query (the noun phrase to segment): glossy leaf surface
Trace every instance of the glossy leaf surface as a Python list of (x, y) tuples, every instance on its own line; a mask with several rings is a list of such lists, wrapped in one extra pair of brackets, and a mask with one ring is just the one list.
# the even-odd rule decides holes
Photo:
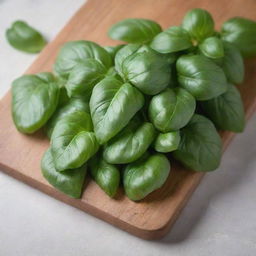
[(166, 53), (171, 53), (180, 51), (185, 50), (193, 46), (192, 41), (187, 31), (181, 27), (179, 27), (173, 26), (175, 27), (171, 27), (157, 35), (153, 40), (150, 45), (155, 51), (165, 54)]
[(81, 63), (77, 64), (71, 71), (69, 75), (68, 79), (65, 85), (69, 97), (74, 97), (86, 95), (90, 95), (93, 88), (99, 81), (103, 79), (107, 72), (107, 70), (99, 61), (92, 59), (86, 59)]
[(169, 174), (170, 170), (170, 164), (168, 160), (165, 155), (157, 153), (157, 154), (147, 156), (142, 158), (135, 162), (128, 165), (125, 169), (123, 179), (124, 187), (126, 195), (132, 200), (136, 201), (142, 199), (155, 190), (161, 187), (165, 182)]
[(107, 77), (99, 83), (94, 87), (90, 101), (90, 109), (92, 117), (94, 128), (95, 133), (98, 141), (101, 145), (107, 142), (126, 126), (134, 115), (141, 109), (144, 103), (144, 98), (140, 91), (128, 83), (123, 84), (122, 82), (112, 77)]
[(108, 34), (112, 39), (124, 41), (130, 43), (145, 43), (151, 41), (154, 37), (156, 35), (161, 32), (161, 28), (160, 25), (155, 22), (151, 20), (143, 19), (125, 19), (113, 25), (110, 29), (108, 33)]
[(56, 109), (58, 102), (59, 93), (59, 89), (58, 85), (51, 73), (40, 73), (36, 75), (24, 75), (14, 81), (12, 85), (12, 114), (13, 120), (17, 128), (20, 132), (27, 133), (32, 133), (36, 131), (42, 127), (48, 120)]
[(158, 134), (154, 144), (154, 149), (158, 152), (162, 153), (166, 153), (171, 152), (177, 149), (179, 149), (178, 148), (180, 141), (180, 133), (179, 131), (175, 131), (175, 132), (162, 133)]
[(136, 160), (142, 156), (146, 151), (154, 139), (155, 135), (155, 130), (152, 124), (148, 122), (141, 122), (138, 118), (133, 118), (126, 127), (106, 144), (104, 148), (103, 155), (104, 159), (108, 162), (114, 164), (123, 164), (132, 162)]
[(219, 96), (227, 90), (227, 83), (226, 78), (224, 72), (221, 67), (220, 67), (212, 61), (206, 57), (199, 55), (184, 55), (178, 59), (176, 66), (178, 75), (178, 80), (181, 86), (191, 93), (197, 100), (208, 100), (215, 97)]
[(96, 43), (89, 41), (79, 40), (81, 41), (71, 41), (64, 44), (60, 50), (57, 57), (56, 61), (54, 65), (54, 70), (57, 75), (67, 79), (72, 69), (78, 64), (89, 58), (97, 60), (107, 68), (110, 68), (112, 65), (112, 61), (111, 57), (107, 51)]
[(218, 58), (222, 58), (224, 55), (224, 49), (222, 41), (218, 38), (216, 37), (209, 37), (205, 39), (199, 46), (200, 51), (207, 57), (214, 59)]
[(56, 125), (53, 131), (51, 139), (51, 150), (54, 160), (55, 166), (58, 171), (63, 171), (67, 169), (72, 169), (77, 168), (81, 166), (88, 160), (98, 151), (99, 147), (96, 137), (92, 129), (92, 124), (90, 115), (85, 112), (77, 111), (71, 114), (73, 115), (68, 115), (63, 118)]
[(161, 93), (153, 97), (149, 105), (149, 116), (151, 121), (158, 130), (165, 133), (167, 132), (174, 131), (178, 130), (186, 125), (189, 121), (194, 113), (196, 105), (195, 99), (190, 93), (185, 90), (181, 88), (176, 88), (172, 89), (167, 89)]
[(199, 8), (195, 8), (186, 13), (182, 23), (182, 27), (188, 31), (192, 38), (200, 42), (201, 41), (206, 38), (213, 35), (214, 33), (214, 22), (212, 17), (210, 13), (205, 10)]

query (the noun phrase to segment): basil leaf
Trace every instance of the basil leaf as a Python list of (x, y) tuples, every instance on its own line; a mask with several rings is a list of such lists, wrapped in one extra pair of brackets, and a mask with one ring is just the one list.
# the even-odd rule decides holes
[(89, 58), (97, 60), (107, 68), (110, 68), (112, 65), (112, 61), (111, 57), (106, 50), (94, 42), (81, 40), (79, 41), (73, 41), (65, 43), (60, 50), (54, 65), (54, 69), (55, 73), (62, 77), (67, 79), (72, 69), (78, 64)]
[(52, 133), (54, 128), (58, 122), (64, 118), (66, 116), (72, 114), (77, 111), (83, 111), (89, 113), (90, 113), (89, 107), (89, 103), (84, 100), (85, 99), (77, 98), (72, 98), (65, 104), (58, 108), (49, 120), (46, 125), (46, 132), (48, 137), (51, 138)]
[(178, 148), (180, 141), (180, 132), (178, 131), (174, 131), (176, 132), (161, 133), (158, 135), (156, 139), (154, 144), (154, 148), (157, 152), (166, 153), (171, 152), (178, 149)]
[(107, 72), (106, 68), (98, 61), (93, 59), (86, 59), (81, 63), (77, 64), (71, 71), (68, 78), (67, 82), (65, 85), (69, 97), (72, 97), (86, 95), (90, 95), (93, 88), (99, 81), (103, 79)]
[(222, 39), (229, 42), (234, 44), (240, 51), (242, 53), (243, 57), (251, 57), (256, 56), (256, 22), (245, 18), (238, 17), (234, 17), (226, 21), (222, 26), (221, 33)]
[(182, 23), (182, 27), (189, 32), (190, 36), (194, 39), (200, 42), (201, 41), (208, 37), (212, 36), (214, 33), (214, 23), (213, 19), (211, 15), (208, 11), (198, 8), (197, 8), (190, 10), (185, 16)]
[(90, 116), (87, 112), (75, 111), (72, 115), (68, 115), (63, 118), (56, 125), (53, 131), (51, 139), (51, 150), (54, 160), (55, 166), (58, 171), (63, 171), (67, 169), (72, 169), (80, 167), (98, 151), (99, 147), (98, 143), (96, 139), (95, 135), (92, 130), (92, 125)]
[(230, 84), (228, 88), (227, 92), (211, 100), (202, 102), (202, 107), (206, 114), (220, 130), (227, 130), (235, 132), (241, 132), (244, 130), (245, 122), (245, 117), (243, 103), (239, 91), (234, 86)]
[(60, 172), (57, 171), (54, 165), (53, 157), (52, 156), (51, 149), (49, 148), (45, 153), (42, 159), (41, 163), (41, 167), (42, 173), (45, 179), (53, 186), (60, 191), (66, 194), (71, 197), (76, 198), (80, 198), (81, 196), (82, 191), (85, 178), (86, 174), (86, 166), (83, 166), (77, 169), (67, 170)]
[(179, 58), (176, 64), (177, 71), (178, 75), (178, 80), (181, 86), (187, 90), (198, 100), (208, 100), (215, 97), (219, 96), (227, 90), (227, 83), (225, 75), (222, 69), (212, 61), (206, 57), (199, 55), (184, 55)]
[(157, 154), (148, 156), (128, 165), (125, 169), (123, 179), (124, 187), (126, 195), (132, 200), (136, 201), (142, 199), (149, 194), (155, 190), (161, 187), (165, 182), (169, 174), (170, 170), (170, 164), (168, 159), (162, 154)]
[(29, 53), (37, 53), (41, 51), (47, 43), (46, 41), (40, 33), (36, 30), (23, 21), (17, 21), (12, 24), (12, 26), (6, 32), (6, 37), (11, 46), (21, 51), (23, 51)]
[(161, 32), (161, 28), (160, 25), (155, 22), (151, 20), (143, 19), (125, 19), (113, 25), (110, 29), (108, 33), (109, 37), (113, 39), (118, 40), (124, 41), (130, 43), (146, 43), (150, 41), (154, 38), (154, 36)]
[(120, 76), (126, 81), (128, 81), (136, 87), (145, 94), (154, 95), (160, 92), (165, 89), (168, 85), (170, 81), (171, 77), (171, 71), (170, 66), (166, 58), (163, 57), (152, 51), (147, 52), (141, 52), (133, 54), (125, 59), (122, 64)]
[(244, 64), (242, 56), (239, 50), (232, 44), (227, 42), (223, 42), (224, 46), (224, 50), (225, 54), (222, 61), (222, 67), (224, 71), (227, 78), (231, 83), (238, 84), (242, 83), (244, 79)]
[(123, 47), (116, 53), (115, 60), (115, 68), (120, 75), (122, 74), (122, 66), (124, 61), (130, 56), (135, 53), (141, 52), (145, 52), (152, 51), (152, 49), (146, 45), (136, 44), (128, 44)]
[(24, 75), (14, 81), (12, 85), (12, 117), (17, 129), (21, 132), (26, 133), (32, 133), (36, 131), (42, 127), (46, 123), (57, 107), (59, 94), (59, 88), (53, 76), (49, 73), (42, 73), (35, 75)]
[(192, 43), (191, 39), (187, 31), (181, 27), (179, 27), (173, 26), (175, 27), (171, 27), (157, 35), (153, 40), (150, 45), (155, 51), (165, 54), (166, 53), (171, 53), (180, 51), (185, 50), (193, 46)]
[(167, 89), (161, 93), (153, 97), (149, 105), (149, 117), (151, 121), (158, 130), (165, 133), (168, 132), (178, 130), (186, 125), (189, 121), (194, 113), (196, 107), (196, 103), (194, 97), (190, 93), (185, 90), (181, 88), (176, 88), (172, 89)]
[(92, 176), (95, 181), (105, 193), (111, 197), (113, 197), (116, 195), (120, 182), (120, 173), (117, 167), (114, 165), (108, 163), (98, 156), (96, 156), (91, 159), (89, 163), (91, 176)]
[(92, 117), (94, 128), (95, 133), (98, 140), (100, 144), (104, 144), (113, 137), (127, 125), (130, 120), (142, 107), (144, 103), (144, 98), (142, 94), (134, 87), (127, 83), (123, 84), (118, 80), (112, 77), (107, 77), (97, 84), (94, 88), (91, 96), (90, 103), (90, 109)]
[(209, 37), (205, 39), (199, 46), (200, 51), (207, 57), (214, 59), (223, 57), (224, 55), (224, 49), (222, 41), (219, 38), (215, 37)]
[(155, 135), (155, 130), (152, 124), (148, 122), (142, 122), (136, 118), (133, 118), (130, 122), (126, 127), (106, 144), (104, 148), (103, 155), (104, 159), (109, 163), (116, 164), (123, 164), (132, 162), (136, 160), (142, 156), (146, 151), (154, 139)]
[(221, 139), (213, 124), (210, 120), (203, 116), (195, 114), (187, 126), (180, 130), (181, 140), (179, 146), (179, 148), (175, 151), (173, 153), (174, 158), (182, 163), (183, 165), (196, 171), (211, 171), (215, 169), (219, 166), (221, 158)]

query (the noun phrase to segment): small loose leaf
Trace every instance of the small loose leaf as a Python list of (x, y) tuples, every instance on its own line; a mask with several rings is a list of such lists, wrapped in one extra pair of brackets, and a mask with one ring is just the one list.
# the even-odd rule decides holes
[(243, 104), (240, 94), (237, 88), (236, 89), (231, 83), (228, 88), (227, 92), (211, 100), (202, 102), (201, 106), (206, 113), (206, 114), (220, 130), (227, 130), (235, 132), (241, 132), (244, 130), (245, 122), (245, 116)]
[(37, 53), (41, 51), (47, 43), (46, 41), (40, 33), (36, 30), (23, 21), (17, 21), (12, 24), (12, 26), (6, 32), (6, 37), (11, 46), (21, 51), (23, 51), (29, 53)]
[(161, 32), (161, 28), (160, 25), (155, 22), (151, 20), (143, 19), (125, 19), (113, 25), (110, 29), (108, 33), (109, 37), (113, 39), (118, 40), (124, 41), (130, 43), (146, 43), (150, 41), (154, 38), (154, 36)]
[(124, 173), (123, 180), (125, 192), (129, 199), (136, 201), (142, 199), (149, 194), (155, 190), (161, 187), (165, 182), (170, 172), (170, 165), (169, 161), (165, 155), (157, 153), (157, 154), (147, 156), (142, 158), (135, 162), (130, 164), (125, 168)]
[(175, 151), (173, 153), (174, 158), (179, 161), (184, 165), (189, 168), (195, 171), (203, 171), (203, 172), (215, 170), (219, 166), (221, 158), (222, 146), (221, 139), (213, 124), (210, 120), (203, 116), (195, 114), (187, 126), (180, 130), (181, 140), (179, 146), (179, 148)]
[(94, 128), (95, 133), (98, 140), (100, 144), (104, 144), (113, 137), (126, 126), (131, 119), (142, 107), (144, 103), (144, 98), (142, 94), (134, 87), (128, 83), (123, 84), (122, 82), (112, 77), (107, 77), (99, 83), (94, 87), (90, 101), (90, 109), (92, 117)]
[(59, 89), (58, 85), (51, 73), (40, 73), (36, 75), (24, 75), (14, 81), (12, 85), (12, 112), (13, 120), (17, 128), (20, 132), (27, 133), (32, 133), (36, 131), (42, 127), (48, 120), (56, 109), (58, 103), (59, 93)]
[(167, 53), (172, 53), (188, 49), (193, 46), (191, 39), (187, 31), (181, 27), (177, 27), (173, 26), (175, 27), (171, 27), (157, 35), (153, 40), (150, 45), (154, 50), (160, 53), (166, 54)]
[(41, 163), (41, 167), (42, 173), (45, 179), (53, 186), (60, 191), (66, 194), (71, 197), (76, 198), (80, 198), (81, 196), (83, 186), (86, 175), (86, 166), (84, 165), (77, 169), (67, 170), (60, 172), (57, 171), (54, 165), (53, 157), (52, 156), (51, 149), (49, 148), (45, 153), (42, 159)]
[(118, 169), (115, 165), (110, 164), (105, 161), (101, 157), (97, 156), (96, 156), (91, 159), (89, 164), (90, 168), (90, 171), (91, 175), (95, 181), (105, 193), (111, 197), (115, 196), (119, 186), (120, 182), (120, 173)]
[(62, 120), (57, 123), (53, 131), (51, 139), (51, 150), (57, 171), (63, 171), (67, 169), (72, 169), (77, 168), (81, 166), (88, 160), (98, 151), (99, 147), (96, 137), (92, 129), (91, 117), (87, 112), (76, 111), (70, 115), (65, 116)]

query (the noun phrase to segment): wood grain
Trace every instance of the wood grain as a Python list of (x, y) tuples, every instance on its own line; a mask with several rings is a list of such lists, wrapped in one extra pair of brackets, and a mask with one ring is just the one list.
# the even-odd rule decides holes
[[(45, 181), (40, 172), (40, 160), (48, 145), (46, 137), (40, 132), (32, 136), (23, 135), (17, 132), (12, 122), (10, 108), (10, 92), (0, 101), (0, 168), (10, 175), (60, 200), (106, 221), (122, 229), (145, 239), (154, 239), (159, 238), (166, 234), (202, 178), (204, 174), (186, 170), (172, 160), (172, 171), (165, 185), (160, 189), (138, 203), (132, 202), (125, 197), (121, 188), (116, 199), (110, 199), (91, 181), (87, 182), (86, 187), (81, 200), (72, 199), (57, 191)], [(168, 0), (92, 0), (83, 6), (57, 36), (55, 40), (47, 46), (26, 73), (33, 73), (45, 71), (50, 71), (59, 47), (66, 41), (81, 39), (92, 40), (104, 45), (113, 45), (117, 43), (107, 37), (106, 32), (110, 25), (126, 17), (139, 17), (152, 19), (157, 21), (165, 28), (171, 25), (179, 25), (185, 12), (191, 8), (200, 7), (209, 10), (214, 16), (218, 28), (223, 21), (234, 16), (241, 16), (256, 19), (255, 9), (256, 5), (256, 0), (231, 0), (214, 1), (192, 0), (188, 1)], [(246, 78), (244, 84), (239, 87), (245, 106), (247, 118), (252, 114), (256, 107), (256, 60), (248, 60), (246, 64)], [(225, 149), (233, 136), (231, 132), (222, 132), (222, 136)]]

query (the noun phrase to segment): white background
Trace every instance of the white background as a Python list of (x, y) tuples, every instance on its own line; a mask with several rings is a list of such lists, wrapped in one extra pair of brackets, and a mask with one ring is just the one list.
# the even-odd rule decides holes
[[(169, 234), (161, 241), (145, 241), (132, 236), (76, 209), (57, 201), (42, 193), (27, 186), (0, 172), (0, 256), (78, 256), (111, 255), (156, 256), (160, 255), (203, 256), (256, 256), (256, 120), (256, 116), (254, 115), (243, 134), (237, 136), (225, 154), (220, 168), (216, 171), (207, 175), (195, 193)], [(28, 55), (11, 48), (6, 42), (4, 32), (11, 22), (17, 19), (23, 19), (42, 32), (50, 41), (63, 26), (84, 1), (80, 0), (0, 0), (0, 97), (4, 94), (10, 86), (12, 80), (23, 73), (36, 57), (35, 55)]]

